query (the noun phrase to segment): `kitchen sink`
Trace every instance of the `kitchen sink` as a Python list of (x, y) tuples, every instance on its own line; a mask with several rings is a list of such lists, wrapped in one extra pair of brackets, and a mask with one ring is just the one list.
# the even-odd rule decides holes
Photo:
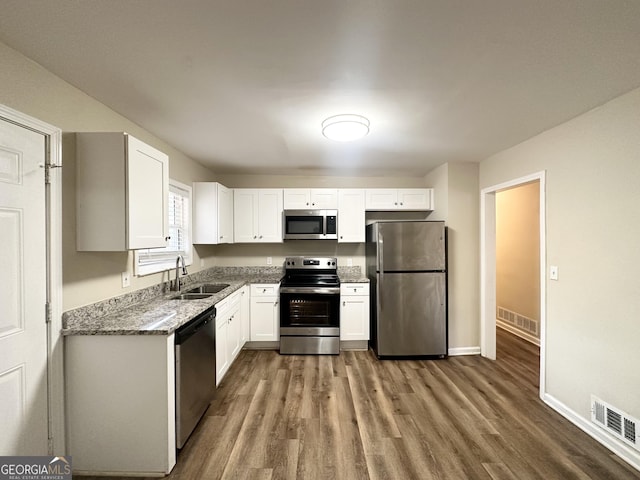
[(212, 296), (212, 293), (183, 293), (170, 298), (172, 299), (181, 300), (194, 300), (207, 298)]
[(205, 284), (200, 286), (186, 291), (185, 294), (214, 294), (219, 292), (230, 286), (227, 284)]

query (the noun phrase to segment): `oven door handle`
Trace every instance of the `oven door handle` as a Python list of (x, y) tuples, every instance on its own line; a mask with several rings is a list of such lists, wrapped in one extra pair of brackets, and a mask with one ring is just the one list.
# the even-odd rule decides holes
[(291, 294), (340, 294), (340, 287), (280, 287), (280, 293)]

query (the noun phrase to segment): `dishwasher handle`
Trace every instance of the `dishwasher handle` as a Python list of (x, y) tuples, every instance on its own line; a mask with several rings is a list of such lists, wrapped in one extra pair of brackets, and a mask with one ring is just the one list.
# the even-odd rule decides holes
[(175, 345), (179, 345), (186, 342), (191, 337), (199, 331), (203, 327), (209, 323), (215, 321), (216, 314), (215, 307), (211, 307), (178, 329), (175, 334)]

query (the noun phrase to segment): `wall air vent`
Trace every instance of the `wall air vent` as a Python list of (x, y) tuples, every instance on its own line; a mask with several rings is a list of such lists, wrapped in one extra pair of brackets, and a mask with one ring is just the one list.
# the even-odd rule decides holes
[(596, 424), (617, 438), (623, 441), (640, 452), (640, 438), (638, 430), (639, 421), (592, 395), (591, 398), (591, 421)]
[(514, 329), (517, 331), (509, 330), (518, 335), (519, 332), (526, 334), (522, 338), (531, 339), (539, 339), (540, 335), (540, 326), (538, 320), (529, 318), (523, 315), (500, 306), (497, 306), (497, 319), (510, 327), (510, 329)]

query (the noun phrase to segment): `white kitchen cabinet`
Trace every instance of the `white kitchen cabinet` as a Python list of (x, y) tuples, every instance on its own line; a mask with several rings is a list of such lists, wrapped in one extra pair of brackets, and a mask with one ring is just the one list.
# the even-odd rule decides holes
[(193, 182), (193, 244), (216, 244), (233, 243), (233, 190), (217, 182)]
[(165, 247), (168, 235), (168, 180), (169, 160), (167, 155), (123, 132), (76, 133), (76, 247), (78, 251), (123, 251), (148, 248)]
[(118, 476), (164, 476), (171, 471), (176, 462), (175, 359), (173, 335), (73, 335), (65, 337), (65, 383), (67, 439), (66, 453), (73, 455), (74, 474), (84, 473), (88, 475), (109, 473)]
[(284, 190), (284, 209), (338, 209), (338, 189), (319, 188), (313, 189), (288, 188)]
[(365, 243), (365, 189), (338, 189), (338, 243)]
[(218, 385), (239, 353), (241, 348), (241, 322), (240, 313), (241, 291), (238, 290), (215, 305), (216, 311), (216, 385)]
[(235, 243), (283, 243), (282, 231), (283, 193), (282, 189), (234, 189), (234, 237)]
[(240, 306), (241, 340), (241, 344), (240, 348), (242, 348), (247, 341), (250, 341), (250, 290), (249, 286), (245, 285), (240, 291)]
[(279, 284), (251, 284), (251, 341), (262, 341), (275, 342), (279, 341)]
[(340, 337), (341, 341), (350, 341), (357, 340), (364, 341), (369, 340), (370, 334), (370, 310), (369, 283), (342, 283), (340, 286), (340, 300), (341, 304), (340, 317)]
[(428, 211), (433, 210), (433, 189), (429, 188), (409, 188), (405, 189), (366, 189), (366, 199), (365, 206), (366, 210), (373, 211), (406, 210), (413, 211)]

